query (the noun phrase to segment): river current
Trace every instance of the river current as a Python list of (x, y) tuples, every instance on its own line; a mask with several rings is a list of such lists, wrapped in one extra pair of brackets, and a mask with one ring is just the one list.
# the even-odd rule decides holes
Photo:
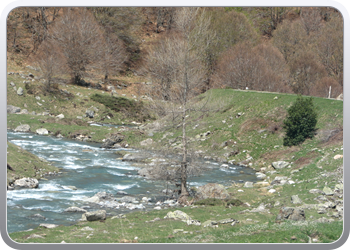
[[(165, 198), (162, 190), (166, 188), (165, 183), (161, 181), (151, 181), (137, 175), (138, 168), (133, 166), (130, 162), (122, 161), (116, 151), (125, 150), (132, 152), (138, 152), (133, 149), (118, 149), (108, 150), (100, 148), (100, 144), (77, 141), (64, 138), (59, 138), (48, 136), (43, 136), (31, 133), (21, 133), (8, 131), (7, 140), (48, 161), (60, 169), (59, 175), (39, 180), (39, 187), (35, 189), (9, 190), (7, 194), (7, 228), (9, 233), (37, 227), (42, 223), (46, 223), (62, 225), (71, 225), (81, 218), (81, 213), (72, 213), (64, 212), (68, 207), (75, 206), (82, 207), (89, 211), (99, 209), (84, 201), (84, 199), (94, 196), (97, 192), (105, 192), (110, 193), (117, 197), (123, 197), (116, 195), (117, 191), (123, 191), (132, 196), (139, 198), (146, 197), (153, 198), (150, 204), (146, 205), (146, 209), (151, 209), (157, 201)], [(201, 176), (188, 178), (189, 186), (200, 186), (209, 183), (215, 183), (228, 184), (232, 181), (238, 182), (247, 181), (256, 181), (254, 171), (248, 168), (231, 165), (227, 168), (221, 168), (219, 163), (204, 160), (199, 163), (206, 169)], [(108, 214), (117, 214), (130, 211), (117, 209), (108, 209)], [(68, 186), (76, 186), (75, 191)]]

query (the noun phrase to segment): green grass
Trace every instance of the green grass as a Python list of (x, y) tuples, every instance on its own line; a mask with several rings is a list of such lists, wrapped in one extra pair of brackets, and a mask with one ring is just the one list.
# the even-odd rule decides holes
[[(204, 154), (223, 160), (234, 160), (237, 162), (244, 161), (248, 154), (254, 158), (252, 167), (258, 169), (263, 166), (267, 166), (272, 162), (278, 160), (290, 160), (294, 156), (293, 162), (302, 156), (306, 156), (310, 150), (316, 147), (322, 147), (320, 138), (309, 139), (301, 145), (297, 147), (283, 147), (283, 140), (284, 132), (282, 128), (284, 120), (287, 114), (286, 110), (295, 101), (298, 95), (274, 93), (267, 93), (251, 91), (243, 91), (228, 89), (213, 89), (194, 99), (193, 107), (198, 108), (207, 103), (204, 107), (205, 112), (195, 111), (190, 112), (187, 121), (187, 134), (190, 146), (189, 149), (194, 151), (201, 150), (205, 152)], [(318, 121), (317, 125), (318, 131), (338, 128), (342, 128), (343, 118), (343, 102), (339, 101), (321, 98), (314, 98), (314, 103), (318, 113)], [(172, 132), (174, 136), (168, 136), (160, 142), (159, 148), (164, 147), (164, 144), (169, 145), (168, 141), (181, 135), (181, 128), (173, 128), (180, 124), (179, 119), (172, 123), (172, 117), (168, 116), (161, 120), (167, 129), (154, 134), (154, 138), (161, 139), (165, 133)], [(211, 134), (204, 141), (196, 140), (195, 136), (210, 130)], [(237, 143), (228, 145), (226, 148), (219, 146), (224, 142), (230, 140)], [(236, 150), (240, 152), (234, 156), (226, 157), (223, 155)], [(342, 142), (338, 142), (336, 146), (341, 146)], [(238, 113), (244, 114), (238, 117)]]
[[(310, 237), (317, 240), (322, 243), (332, 242), (336, 240), (341, 236), (343, 224), (339, 221), (328, 223), (296, 222), (284, 222), (280, 224), (274, 223), (274, 215), (252, 213), (246, 214), (237, 212), (246, 208), (242, 207), (226, 208), (220, 206), (210, 207), (202, 206), (197, 208), (182, 208), (180, 209), (192, 217), (203, 222), (207, 220), (217, 220), (228, 218), (233, 218), (240, 221), (234, 227), (229, 224), (221, 224), (216, 228), (188, 225), (184, 222), (167, 219), (162, 219), (171, 210), (167, 210), (144, 212), (136, 212), (127, 214), (126, 219), (113, 219), (108, 218), (103, 222), (80, 222), (73, 226), (66, 227), (62, 226), (52, 229), (37, 228), (29, 232), (21, 232), (11, 233), (10, 236), (15, 242), (22, 243), (59, 243), (63, 241), (70, 243), (117, 243), (122, 242), (155, 243), (278, 243), (307, 243)], [(43, 235), (44, 239), (26, 239), (33, 234)], [(86, 226), (92, 227), (93, 231), (81, 231)], [(173, 233), (175, 229), (183, 229), (184, 232)], [(161, 219), (157, 221), (151, 221), (157, 217)]]
[(50, 172), (59, 172), (58, 168), (51, 165), (45, 161), (42, 160), (38, 157), (9, 142), (7, 142), (8, 147), (7, 150), (7, 163), (11, 166), (13, 170), (7, 170), (7, 185), (12, 181), (19, 178), (30, 177), (39, 179), (44, 176)]

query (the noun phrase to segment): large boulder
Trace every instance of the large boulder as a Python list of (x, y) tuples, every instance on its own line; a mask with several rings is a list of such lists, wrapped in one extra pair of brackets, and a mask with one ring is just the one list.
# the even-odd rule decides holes
[(152, 172), (151, 170), (145, 167), (144, 168), (140, 168), (138, 171), (138, 175), (139, 175), (146, 178), (150, 179), (152, 176), (151, 172)]
[(104, 210), (97, 210), (99, 211), (95, 211), (84, 213), (82, 216), (82, 221), (90, 221), (105, 220), (106, 218), (106, 211)]
[(24, 92), (22, 88), (20, 86), (17, 91), (17, 94), (21, 96), (22, 94), (23, 96), (23, 92)]
[(148, 139), (141, 141), (140, 144), (142, 146), (148, 146), (152, 144), (153, 143), (153, 139), (149, 138)]
[(101, 148), (113, 148), (114, 145), (123, 141), (124, 140), (124, 136), (120, 134), (113, 134), (108, 138), (107, 138), (103, 144), (102, 143)]
[(29, 111), (27, 109), (23, 109), (18, 113), (21, 114), (29, 114)]
[(291, 203), (294, 204), (301, 204), (302, 202), (300, 198), (299, 199), (298, 195), (292, 195), (291, 198)]
[(172, 219), (179, 220), (183, 221), (192, 220), (190, 216), (186, 214), (186, 213), (179, 210), (177, 210), (173, 212), (168, 212), (166, 216), (165, 215), (164, 219)]
[(290, 163), (283, 161), (276, 161), (278, 162), (273, 162), (272, 165), (273, 168), (277, 169), (281, 169), (287, 167)]
[(71, 207), (70, 207), (64, 210), (66, 212), (80, 212), (84, 213), (88, 212), (84, 209), (77, 207), (73, 207), (75, 206)]
[(334, 195), (334, 191), (330, 188), (326, 186), (323, 188), (323, 193), (324, 191), (325, 195), (330, 196)]
[(119, 200), (120, 202), (131, 203), (136, 201), (138, 200), (134, 197), (129, 196), (125, 196), (123, 197)]
[(91, 109), (87, 110), (86, 111), (85, 115), (86, 113), (86, 117), (91, 118), (93, 118), (95, 113), (95, 111), (93, 110), (89, 110)]
[(11, 105), (7, 105), (7, 113), (13, 114), (15, 113), (19, 113), (21, 110), (21, 108)]
[(65, 116), (62, 114), (60, 114), (56, 116), (56, 118), (61, 119), (63, 119)]
[(22, 124), (24, 125), (20, 125), (16, 127), (14, 131), (17, 132), (29, 132), (30, 130), (30, 126), (27, 124)]
[(43, 223), (39, 225), (39, 227), (43, 227), (48, 229), (52, 229), (58, 227), (58, 225), (52, 224)]
[(93, 196), (89, 198), (84, 199), (84, 201), (92, 203), (98, 203), (102, 201), (114, 201), (114, 197), (111, 193), (103, 192), (99, 192), (97, 193)]
[(286, 207), (282, 207), (277, 216), (276, 220), (287, 220), (300, 221), (304, 221), (305, 219), (305, 214), (303, 209), (301, 208)]
[(229, 193), (227, 191), (223, 185), (214, 183), (209, 183), (205, 185), (198, 188), (197, 193), (198, 200), (199, 199), (215, 198), (218, 199), (226, 199), (230, 197)]
[(140, 162), (142, 162), (146, 160), (146, 159), (150, 157), (150, 155), (145, 153), (134, 153), (132, 154), (125, 154), (122, 159), (122, 161)]
[(19, 179), (14, 182), (14, 187), (17, 188), (37, 188), (39, 185), (39, 183), (37, 179), (33, 178), (21, 178), (23, 179)]
[(253, 182), (245, 182), (244, 187), (247, 188), (253, 188), (254, 184)]
[(168, 212), (164, 219), (171, 219), (180, 220), (187, 223), (187, 225), (195, 225), (199, 226), (201, 225), (200, 221), (196, 220), (193, 220), (190, 216), (183, 212), (179, 210), (177, 210), (173, 212)]
[(44, 128), (39, 128), (41, 129), (37, 129), (36, 132), (37, 134), (42, 135), (48, 135), (48, 130)]

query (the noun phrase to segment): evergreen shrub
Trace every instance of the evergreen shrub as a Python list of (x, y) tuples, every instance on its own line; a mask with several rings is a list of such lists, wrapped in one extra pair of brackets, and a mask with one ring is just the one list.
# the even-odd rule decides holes
[(298, 145), (304, 142), (308, 138), (313, 138), (316, 132), (317, 116), (316, 110), (312, 98), (304, 98), (299, 94), (295, 103), (287, 110), (288, 114), (287, 118), (284, 120), (284, 124), (283, 128), (284, 128), (286, 132), (285, 136), (283, 140), (283, 146), (289, 146)]

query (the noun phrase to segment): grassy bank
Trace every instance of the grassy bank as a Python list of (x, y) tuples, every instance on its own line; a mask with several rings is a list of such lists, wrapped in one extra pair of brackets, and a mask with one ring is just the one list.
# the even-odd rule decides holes
[[(232, 218), (240, 221), (234, 227), (229, 224), (222, 224), (215, 228), (191, 225), (182, 222), (163, 218), (170, 210), (128, 213), (125, 219), (110, 219), (100, 222), (80, 222), (73, 226), (68, 227), (60, 226), (53, 229), (48, 229), (41, 227), (28, 232), (21, 232), (11, 233), (10, 236), (15, 242), (22, 243), (60, 243), (63, 241), (67, 243), (309, 243), (327, 243), (335, 241), (341, 236), (343, 224), (342, 221), (336, 221), (329, 223), (319, 223), (307, 221), (303, 222), (289, 222), (275, 223), (275, 216), (277, 208), (271, 209), (266, 213), (244, 213), (242, 207), (227, 208), (220, 206), (209, 207), (207, 206), (201, 206), (192, 208), (188, 207), (179, 209), (195, 219), (203, 221), (210, 220), (218, 220), (228, 218)], [(40, 238), (33, 238), (33, 234), (41, 236)]]
[(47, 161), (36, 156), (24, 150), (20, 147), (13, 144), (7, 141), (8, 148), (7, 146), (7, 164), (11, 166), (11, 170), (7, 169), (7, 185), (17, 179), (26, 177), (30, 177), (39, 179), (51, 173), (56, 173), (60, 170), (58, 168), (51, 165)]

